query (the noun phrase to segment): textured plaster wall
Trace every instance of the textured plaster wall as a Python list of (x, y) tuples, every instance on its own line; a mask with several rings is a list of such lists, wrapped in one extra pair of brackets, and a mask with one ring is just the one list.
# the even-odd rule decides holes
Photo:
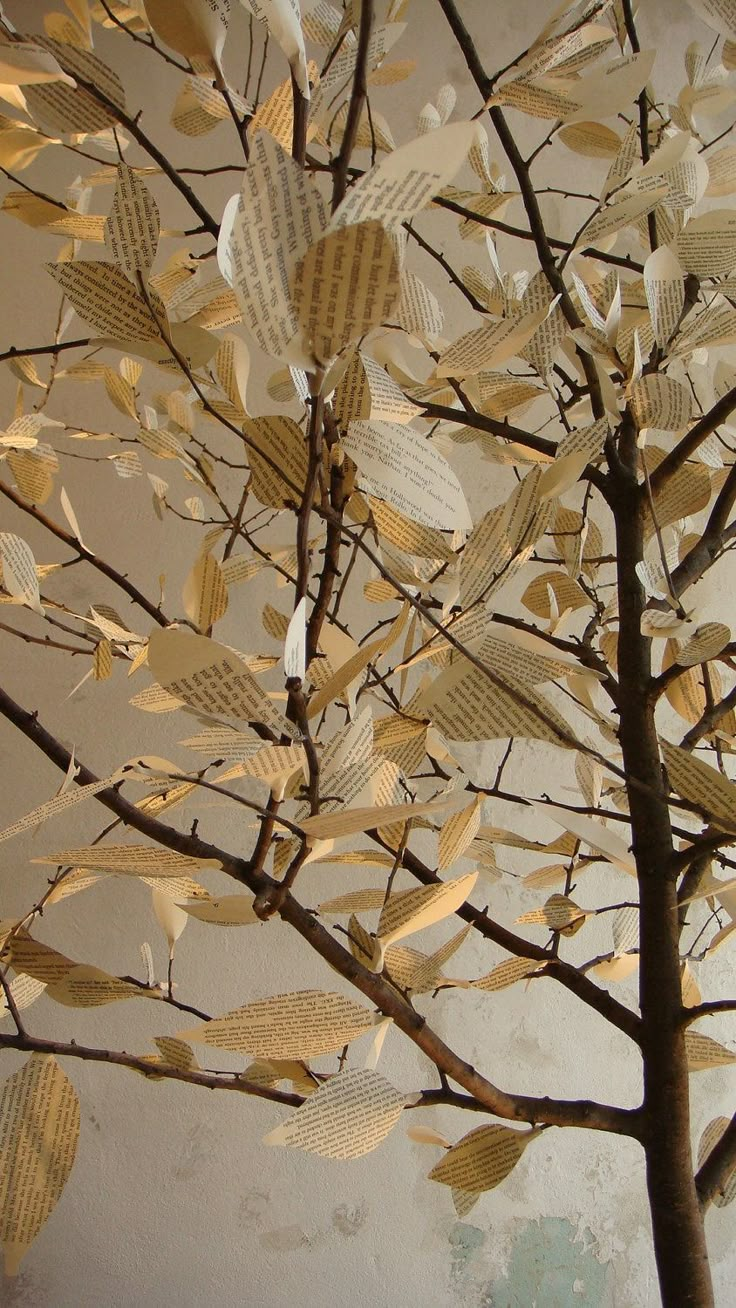
[[(125, 1071), (82, 1063), (66, 1063), (83, 1104), (79, 1157), (67, 1191), (17, 1278), (0, 1284), (0, 1302), (8, 1308), (173, 1308), (350, 1304), (358, 1308), (453, 1308), (649, 1308), (658, 1302), (645, 1202), (643, 1157), (635, 1144), (590, 1133), (547, 1131), (500, 1188), (484, 1197), (465, 1222), (456, 1220), (447, 1190), (424, 1180), (436, 1154), (406, 1139), (402, 1125), (377, 1152), (347, 1165), (261, 1145), (261, 1138), (284, 1114), (274, 1105), (167, 1084), (150, 1084)], [(552, 983), (534, 988), (534, 1004), (519, 986), (496, 996), (447, 992), (431, 1004), (431, 1021), (471, 1062), (508, 1089), (637, 1102), (638, 1060), (623, 1038)], [(7, 638), (1, 645), (3, 680), (98, 772), (142, 749), (188, 762), (178, 745), (182, 723), (127, 711), (130, 688), (122, 676), (67, 697), (85, 669), (52, 654), (34, 663), (44, 677), (31, 684), (24, 648)], [(320, 962), (281, 925), (212, 934), (193, 922), (176, 953), (181, 992), (213, 1013), (279, 991), (336, 984)], [(96, 466), (75, 462), (63, 477), (89, 541), (100, 549), (109, 539), (111, 505), (122, 570), (149, 581), (166, 565), (168, 595), (177, 596), (194, 547), (174, 518), (157, 523), (144, 485), (105, 479), (105, 499), (96, 495)], [(39, 934), (73, 956), (96, 961), (113, 971), (140, 973), (138, 943), (149, 938), (162, 974), (166, 955), (144, 887), (122, 880), (59, 906)], [(424, 71), (384, 101), (398, 141), (410, 136), (415, 115), (445, 80), (465, 85), (464, 70), (439, 10), (428, 0), (412, 0), (413, 27), (393, 53), (420, 59)], [(138, 1052), (149, 1051), (146, 1034), (173, 1033), (183, 1025), (177, 1015), (133, 1003), (71, 1013), (42, 999), (29, 1016), (31, 1029)], [(57, 302), (43, 273), (25, 270), (36, 241), (28, 230), (3, 219), (3, 348), (49, 337)], [(36, 839), (3, 846), (0, 868), (0, 915), (23, 910), (44, 878), (26, 860), (43, 849), (93, 838), (102, 823), (89, 805)], [(460, 6), (489, 66), (502, 65), (540, 26), (547, 7), (536, 0), (471, 1)], [(59, 781), (54, 768), (8, 727), (0, 724), (1, 824), (48, 796)], [(643, 43), (659, 47), (658, 70), (676, 91), (683, 79), (669, 52), (710, 35), (681, 0), (643, 1)], [(253, 586), (231, 610), (219, 637), (248, 650), (263, 647), (257, 613), (268, 592)], [(732, 1211), (714, 1211), (709, 1219), (712, 1259), (722, 1307), (732, 1302)], [(693, 1078), (695, 1138), (713, 1114), (730, 1111), (728, 1072), (709, 1072)], [(390, 1034), (381, 1068), (407, 1092), (429, 1083), (424, 1059)], [(252, 840), (236, 810), (199, 803), (200, 829), (232, 848)], [(507, 775), (509, 782), (543, 790), (560, 756), (534, 743)], [(124, 67), (125, 42), (100, 39), (100, 52), (124, 70), (132, 106), (139, 92), (150, 102), (146, 55)], [(114, 596), (89, 569), (77, 568), (67, 594), (77, 609)], [(207, 163), (221, 135), (190, 145), (161, 125), (175, 162)], [(493, 948), (470, 940), (461, 955), (464, 975), (477, 975), (502, 958)], [(502, 921), (514, 921), (521, 901), (508, 880), (487, 890)], [(315, 903), (345, 884), (344, 870), (312, 871), (308, 900)], [(2, 527), (24, 535), (45, 561), (49, 549), (23, 516), (2, 509)], [(36, 165), (27, 176), (52, 190), (75, 177), (72, 157), (57, 162), (53, 179)], [(588, 187), (581, 162), (566, 154), (564, 179), (550, 173), (540, 184)], [(454, 1139), (470, 1126), (449, 1110), (436, 1110), (425, 1119)], [(7, 3), (16, 24), (36, 26), (45, 5)], [(464, 751), (471, 776), (486, 776), (498, 752)], [(121, 422), (114, 410), (100, 409), (98, 392), (87, 400), (89, 422)], [(501, 492), (490, 482), (473, 487), (473, 511)], [(444, 246), (460, 264), (476, 256), (449, 236)], [(59, 386), (53, 415), (79, 418)], [(552, 229), (564, 227), (558, 200), (545, 198)], [(456, 116), (477, 110), (476, 96), (461, 93)], [(232, 179), (211, 191), (213, 208), (235, 188)], [(594, 902), (604, 882), (591, 873), (584, 900)], [(449, 298), (448, 336), (465, 320)], [(164, 210), (166, 225), (187, 224), (177, 205)], [(13, 392), (4, 375), (3, 425), (7, 420)], [(433, 267), (420, 255), (416, 269), (430, 281)], [(1, 1060), (4, 1074), (22, 1061), (11, 1054)], [(594, 954), (598, 942), (592, 927), (583, 948)], [(173, 97), (161, 79), (162, 110)], [(708, 595), (714, 612), (721, 601), (716, 586)], [(733, 1035), (713, 1023), (710, 1034)]]

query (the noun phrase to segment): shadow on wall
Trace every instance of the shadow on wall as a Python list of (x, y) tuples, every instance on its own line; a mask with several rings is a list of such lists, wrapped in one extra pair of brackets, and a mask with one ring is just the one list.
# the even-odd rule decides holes
[(480, 1260), (487, 1261), (490, 1251), (484, 1248), (488, 1233), (468, 1223), (456, 1222), (450, 1233), (452, 1278), (463, 1283), (464, 1299), (470, 1277), (481, 1292), (477, 1301), (480, 1308), (577, 1308), (615, 1308), (613, 1263), (602, 1263), (594, 1256), (594, 1236), (587, 1228), (579, 1232), (569, 1220), (549, 1217), (523, 1224), (513, 1240), (505, 1273), (487, 1282), (481, 1272)]

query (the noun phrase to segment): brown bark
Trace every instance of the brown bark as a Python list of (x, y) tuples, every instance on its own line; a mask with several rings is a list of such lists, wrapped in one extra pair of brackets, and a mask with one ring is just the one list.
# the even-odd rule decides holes
[(627, 776), (633, 839), (640, 889), (640, 997), (644, 1095), (643, 1141), (654, 1247), (664, 1308), (706, 1308), (714, 1303), (702, 1217), (695, 1185), (690, 1144), (689, 1086), (682, 1014), (676, 880), (672, 835), (655, 729), (649, 640), (641, 635), (641, 618), (646, 598), (634, 568), (643, 556), (644, 497), (635, 477), (636, 453), (633, 430), (623, 434), (624, 467), (612, 476), (612, 503), (617, 540), (620, 629), (619, 636), (620, 736)]

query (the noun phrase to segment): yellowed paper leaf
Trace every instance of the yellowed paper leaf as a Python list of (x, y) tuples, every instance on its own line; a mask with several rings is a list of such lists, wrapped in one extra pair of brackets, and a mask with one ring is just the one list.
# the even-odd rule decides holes
[(127, 164), (121, 162), (118, 166), (118, 180), (111, 210), (106, 224), (105, 241), (114, 259), (135, 283), (137, 273), (149, 275), (156, 253), (160, 227), (157, 206), (153, 197), (145, 185)]
[(692, 1072), (730, 1065), (736, 1063), (736, 1054), (712, 1038), (691, 1030), (685, 1033), (685, 1047), (688, 1066), (688, 1070)]
[(380, 222), (373, 221), (342, 227), (329, 233), (309, 248), (296, 267), (291, 290), (304, 347), (318, 363), (326, 364), (342, 349), (388, 319), (400, 293), (399, 271), (393, 243)]
[(493, 1188), (502, 1182), (519, 1161), (533, 1132), (523, 1133), (504, 1126), (494, 1124), (475, 1128), (449, 1149), (428, 1175), (430, 1179), (470, 1194), (477, 1194)]
[(15, 1277), (26, 1252), (58, 1202), (74, 1163), (79, 1132), (80, 1110), (76, 1092), (56, 1060), (51, 1055), (31, 1054), (24, 1066), (4, 1081), (0, 1098), (0, 1238), (4, 1247), (6, 1275)]
[(671, 784), (683, 798), (694, 804), (715, 820), (717, 824), (729, 830), (736, 831), (736, 785), (716, 770), (689, 752), (662, 740), (661, 751)]
[(202, 867), (220, 867), (219, 860), (210, 858), (198, 858), (154, 845), (105, 845), (101, 844), (66, 849), (32, 859), (34, 863), (53, 864), (74, 864), (89, 868), (109, 869), (118, 872), (129, 872), (135, 875), (158, 876), (173, 876), (196, 871)]
[(373, 1027), (374, 1015), (356, 1002), (339, 994), (312, 990), (281, 995), (255, 1002), (207, 1022), (192, 1030), (179, 1033), (179, 1038), (216, 1047), (247, 1053), (255, 1057), (306, 1059), (330, 1052), (342, 1047)]

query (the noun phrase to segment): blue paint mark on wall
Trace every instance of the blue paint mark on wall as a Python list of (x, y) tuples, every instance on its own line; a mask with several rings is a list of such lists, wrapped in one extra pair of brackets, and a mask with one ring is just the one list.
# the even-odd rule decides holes
[(526, 1224), (514, 1241), (506, 1274), (488, 1284), (481, 1302), (481, 1308), (609, 1308), (613, 1303), (613, 1265), (599, 1262), (592, 1250), (594, 1239), (589, 1229), (582, 1232), (582, 1238), (577, 1238), (577, 1230), (567, 1219), (542, 1218)]
[(457, 1279), (465, 1275), (469, 1270), (470, 1266), (486, 1238), (485, 1232), (469, 1223), (457, 1222), (449, 1232), (449, 1240), (451, 1247), (451, 1272), (453, 1277)]

